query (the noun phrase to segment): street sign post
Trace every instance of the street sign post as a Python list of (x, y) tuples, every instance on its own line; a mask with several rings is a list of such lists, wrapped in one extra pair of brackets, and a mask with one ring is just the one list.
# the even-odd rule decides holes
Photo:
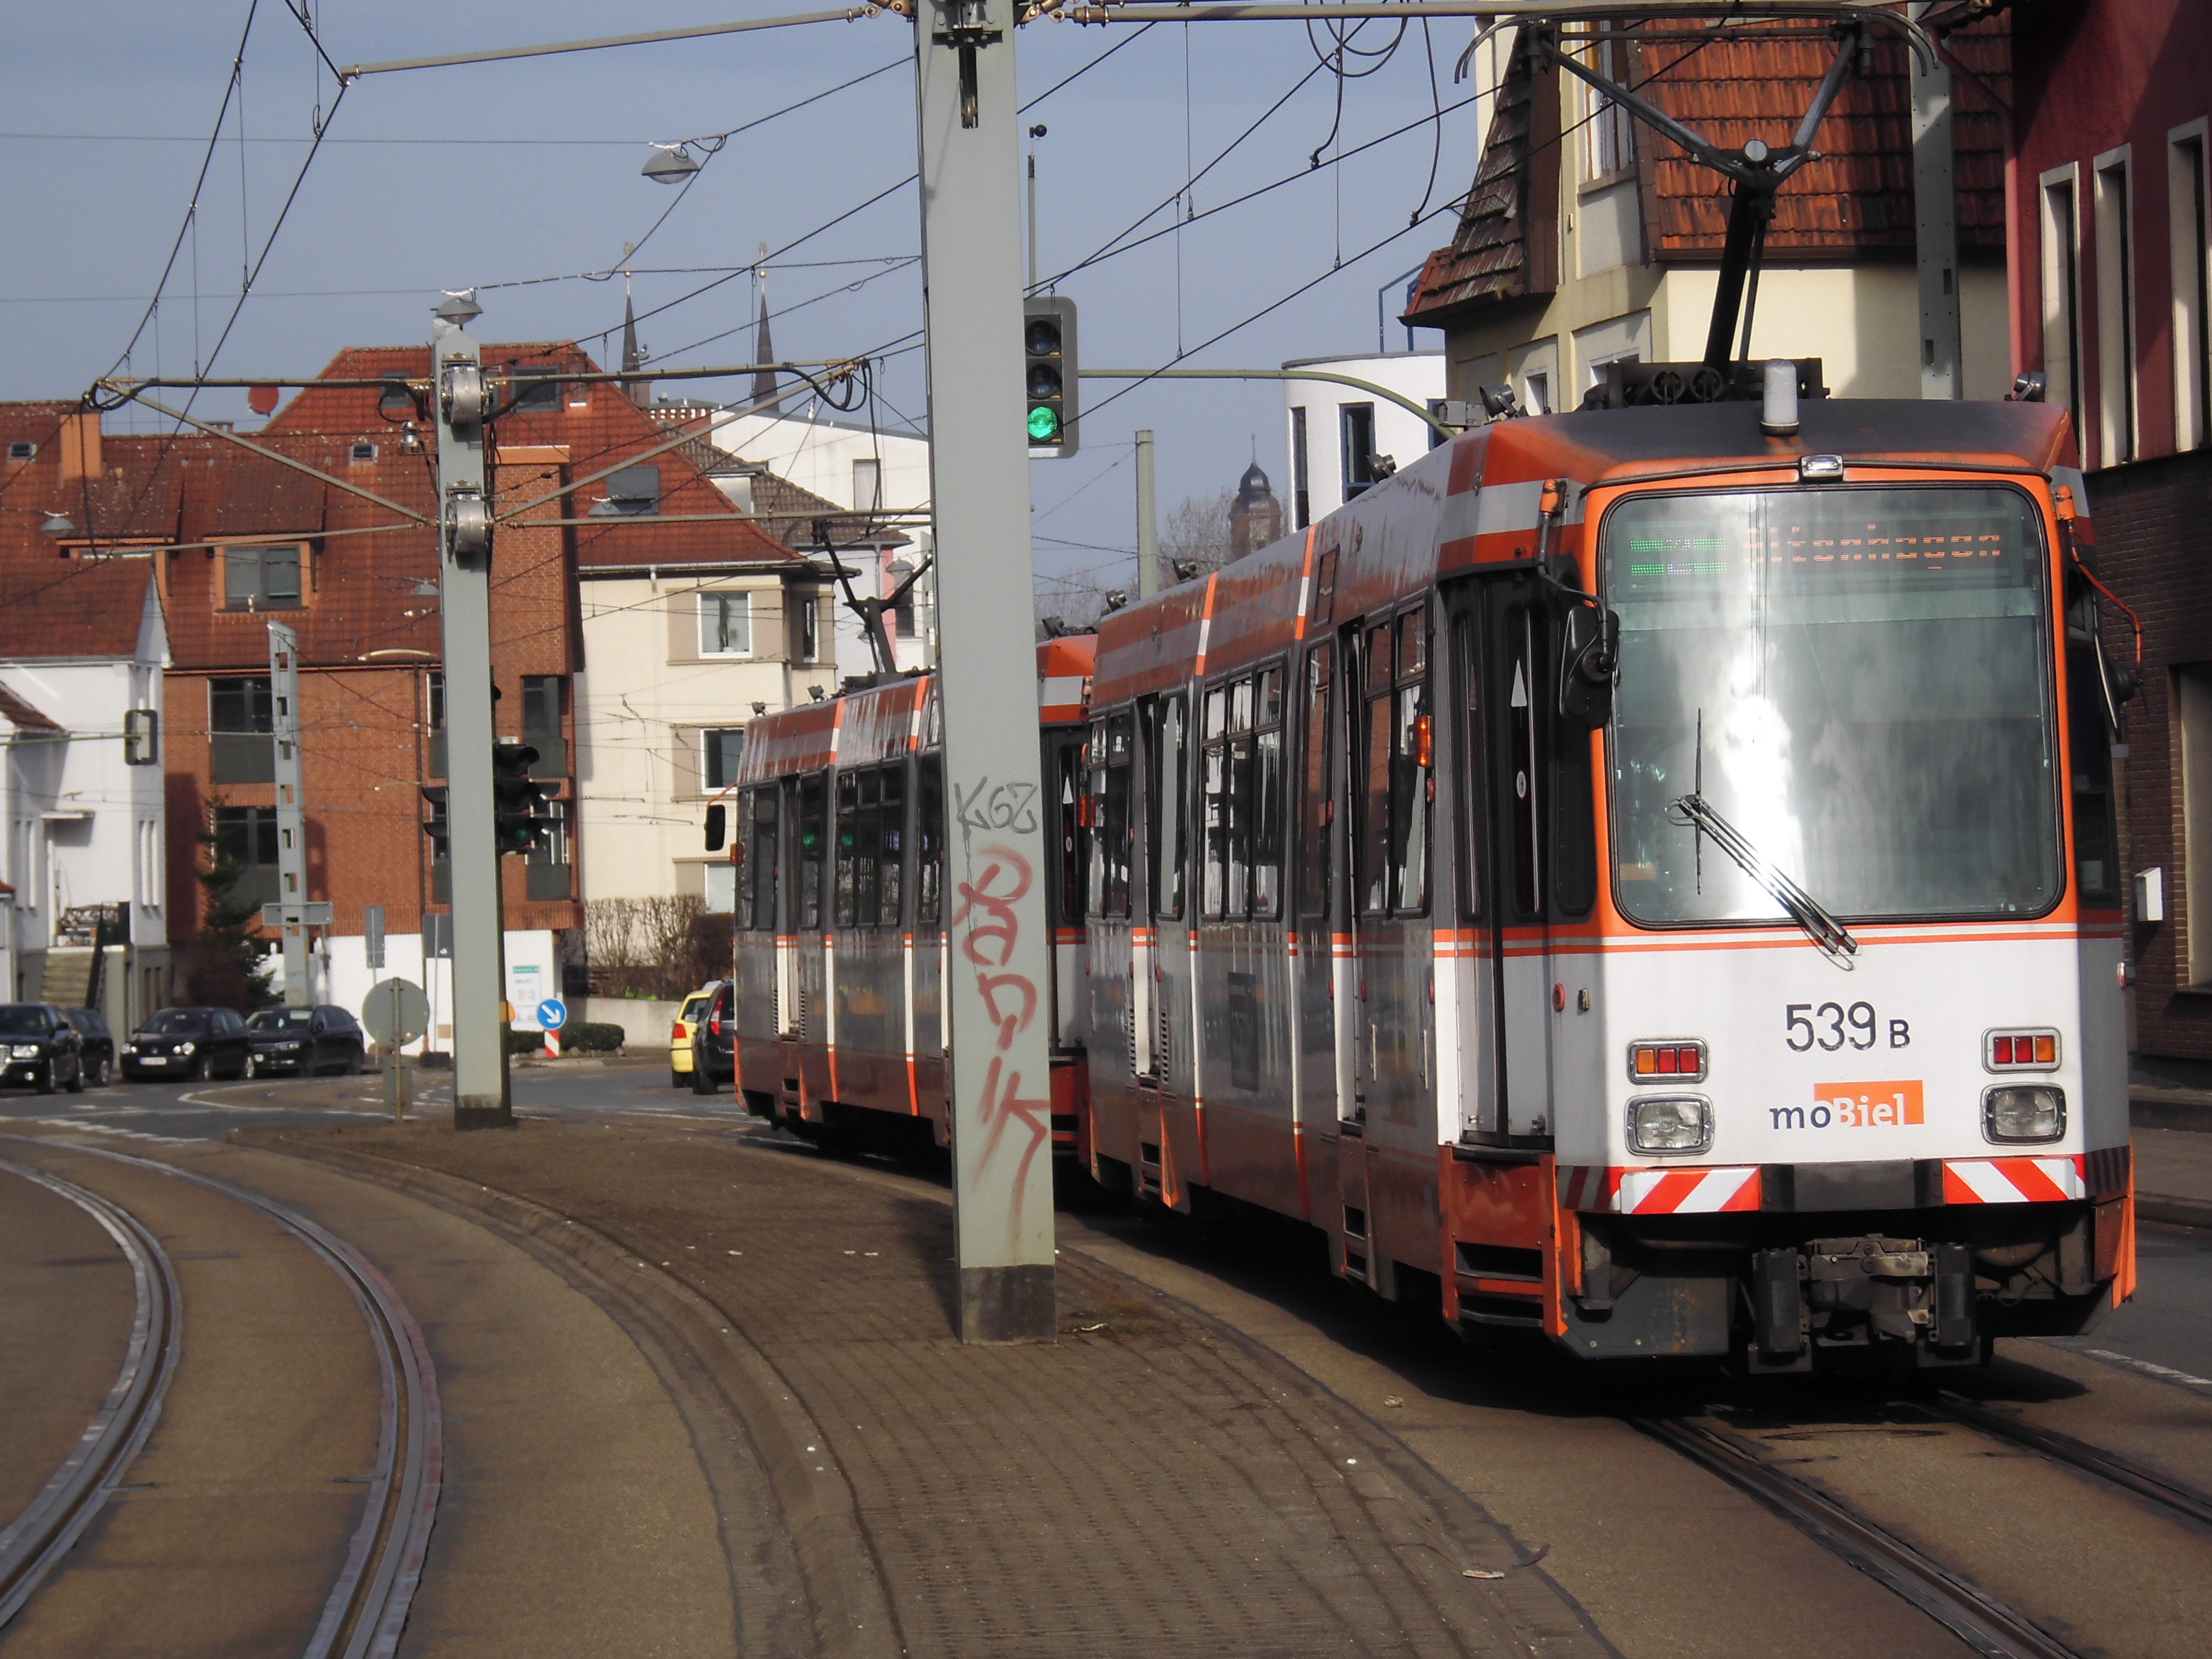
[(538, 1004), (535, 1012), (538, 1021), (544, 1034), (544, 1051), (549, 1059), (559, 1059), (561, 1054), (560, 1032), (567, 1022), (568, 1012), (564, 1002), (560, 998), (546, 998)]
[(404, 1046), (423, 1036), (428, 1029), (429, 1006), (424, 989), (407, 980), (394, 977), (377, 982), (368, 993), (362, 1012), (362, 1025), (379, 1046), (380, 1057), (389, 1060), (385, 1071), (386, 1099), (392, 1108), (395, 1121), (404, 1121), (409, 1099)]

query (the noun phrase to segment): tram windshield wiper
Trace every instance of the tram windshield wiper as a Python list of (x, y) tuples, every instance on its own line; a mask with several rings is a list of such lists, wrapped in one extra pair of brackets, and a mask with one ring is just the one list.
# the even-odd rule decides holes
[(1787, 913), (1830, 959), (1849, 970), (1859, 947), (1856, 940), (1844, 925), (1789, 875), (1769, 862), (1746, 836), (1695, 792), (1673, 800), (1666, 810), (1670, 821), (1708, 836)]

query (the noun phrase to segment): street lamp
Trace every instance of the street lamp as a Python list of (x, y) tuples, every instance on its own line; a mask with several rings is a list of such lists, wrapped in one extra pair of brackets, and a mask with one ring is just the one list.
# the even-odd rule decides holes
[(700, 171), (701, 162), (691, 155), (684, 142), (671, 145), (653, 144), (653, 154), (641, 168), (641, 176), (664, 185), (679, 184)]
[(43, 533), (58, 539), (75, 536), (79, 533), (77, 526), (64, 510), (53, 509), (46, 512), (40, 527)]

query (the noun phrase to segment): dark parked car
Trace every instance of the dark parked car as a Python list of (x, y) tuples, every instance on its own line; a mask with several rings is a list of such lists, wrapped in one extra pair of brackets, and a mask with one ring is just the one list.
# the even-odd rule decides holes
[(80, 1036), (82, 1066), (85, 1084), (94, 1087), (106, 1084), (114, 1066), (116, 1045), (112, 1031), (102, 1014), (91, 1008), (64, 1008), (60, 1012)]
[(81, 1037), (58, 1007), (42, 1004), (0, 1004), (0, 1057), (4, 1057), (4, 1071), (0, 1071), (0, 1084), (33, 1086), (40, 1094), (52, 1094), (58, 1083), (75, 1094), (85, 1088)]
[(126, 1079), (143, 1080), (166, 1076), (202, 1081), (213, 1077), (240, 1078), (246, 1074), (249, 1055), (249, 1036), (244, 1021), (233, 1009), (202, 1006), (161, 1009), (152, 1016), (122, 1045), (118, 1059), (121, 1073)]
[(696, 994), (700, 1001), (692, 1026), (690, 1081), (694, 1094), (714, 1094), (721, 1079), (735, 1080), (736, 1066), (732, 981), (720, 981)]
[(258, 1077), (289, 1073), (312, 1075), (331, 1068), (348, 1075), (362, 1070), (366, 1047), (363, 1032), (352, 1016), (341, 1007), (324, 1006), (264, 1009), (247, 1019), (251, 1051), (248, 1075)]

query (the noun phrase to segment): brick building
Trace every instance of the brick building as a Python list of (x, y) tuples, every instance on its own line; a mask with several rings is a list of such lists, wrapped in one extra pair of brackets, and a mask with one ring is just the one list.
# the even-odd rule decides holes
[[(0, 496), (0, 531), (9, 569), (69, 558), (92, 568), (122, 549), (149, 562), (168, 633), (163, 738), (168, 939), (187, 946), (200, 928), (204, 833), (244, 862), (243, 895), (275, 897), (276, 839), (268, 623), (279, 619), (299, 635), (308, 894), (333, 905), (332, 926), (316, 946), (317, 997), (356, 1006), (370, 981), (390, 972), (428, 980), (435, 1021), (447, 1002), (440, 963), (424, 958), (426, 919), (446, 909), (446, 866), (433, 858), (420, 788), (446, 775), (432, 434), (396, 390), (312, 385), (249, 438), (260, 454), (216, 436), (102, 436), (93, 416), (70, 428), (94, 459), (65, 489), (58, 476)], [(571, 343), (488, 346), (487, 369), (512, 374), (525, 388), (494, 424), (491, 483), (499, 510), (538, 503), (497, 536), (491, 605), (499, 735), (537, 746), (564, 827), (531, 856), (501, 860), (510, 981), (551, 991), (582, 940), (579, 784), (590, 788), (590, 754), (579, 751), (575, 679), (585, 665), (578, 570), (793, 566), (789, 551), (754, 528), (679, 450), (643, 458), (592, 483), (567, 486), (655, 448), (667, 435), (617, 386), (562, 379), (596, 367)], [(324, 373), (326, 380), (420, 381), (428, 372), (428, 348), (347, 349)], [(371, 907), (381, 907), (386, 944), (382, 969), (368, 967), (365, 929)], [(76, 534), (57, 539), (36, 526), (65, 507)]]
[[(2123, 860), (2131, 882), (2134, 1044), (2148, 1061), (2212, 1062), (2212, 361), (2207, 350), (2208, 119), (2212, 114), (2212, 12), (2197, 0), (2050, 0), (2022, 13), (2015, 42), (2010, 192), (2012, 347), (2020, 366), (2045, 372), (2047, 397), (2075, 414), (2103, 577), (2142, 617), (2143, 685), (2127, 713)], [(2124, 620), (2108, 617), (2108, 647), (2126, 661), (2132, 645)]]

